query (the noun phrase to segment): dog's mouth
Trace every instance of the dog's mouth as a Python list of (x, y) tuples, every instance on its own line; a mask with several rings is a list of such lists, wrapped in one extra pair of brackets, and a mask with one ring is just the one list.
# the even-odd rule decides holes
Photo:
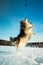
[(33, 27), (28, 27), (27, 30), (29, 30)]
[(27, 27), (27, 30), (29, 30), (33, 28), (33, 26), (29, 27)]

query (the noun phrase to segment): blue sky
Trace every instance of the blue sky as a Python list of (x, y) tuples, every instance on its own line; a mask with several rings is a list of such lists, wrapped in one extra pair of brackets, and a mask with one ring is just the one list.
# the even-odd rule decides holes
[[(32, 37), (31, 41), (35, 41), (33, 40), (38, 41), (43, 41), (43, 0), (0, 0), (0, 39), (4, 39), (9, 40), (10, 35), (11, 36), (14, 37), (18, 35), (20, 30), (19, 31), (20, 27), (20, 21), (26, 17), (27, 18), (29, 18), (27, 19), (33, 23), (35, 27), (34, 26), (33, 32), (37, 33), (36, 34), (36, 35)], [(27, 5), (28, 3), (28, 6), (24, 6), (26, 2)]]

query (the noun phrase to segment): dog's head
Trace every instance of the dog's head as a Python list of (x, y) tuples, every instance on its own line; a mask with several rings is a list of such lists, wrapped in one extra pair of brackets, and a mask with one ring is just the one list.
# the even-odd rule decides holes
[(26, 34), (30, 32), (31, 30), (32, 32), (33, 26), (34, 25), (30, 22), (25, 18), (25, 19), (21, 21), (21, 30), (23, 30)]

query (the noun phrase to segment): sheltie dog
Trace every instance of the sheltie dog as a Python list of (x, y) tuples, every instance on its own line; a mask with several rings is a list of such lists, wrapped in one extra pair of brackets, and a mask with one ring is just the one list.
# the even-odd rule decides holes
[(31, 38), (31, 36), (35, 34), (35, 33), (32, 32), (33, 26), (33, 24), (26, 19), (28, 18), (26, 18), (20, 22), (20, 31), (19, 35), (15, 38), (10, 38), (10, 40), (14, 43), (16, 43), (17, 50), (19, 50), (26, 45), (27, 41)]

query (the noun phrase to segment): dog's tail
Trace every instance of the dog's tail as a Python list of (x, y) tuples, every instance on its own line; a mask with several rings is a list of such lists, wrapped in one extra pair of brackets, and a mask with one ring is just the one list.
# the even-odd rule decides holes
[(18, 39), (16, 37), (12, 38), (14, 37), (10, 37), (10, 41), (14, 42)]

